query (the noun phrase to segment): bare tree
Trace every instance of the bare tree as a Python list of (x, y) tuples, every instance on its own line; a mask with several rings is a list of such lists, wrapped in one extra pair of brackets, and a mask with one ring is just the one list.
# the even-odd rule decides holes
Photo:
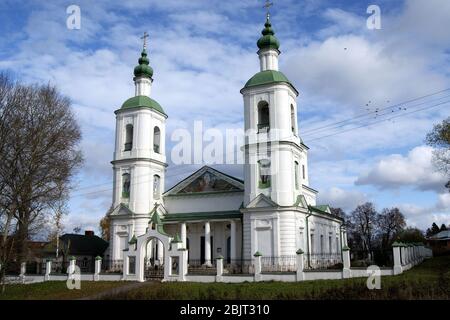
[(397, 235), (402, 231), (403, 231), (406, 226), (405, 218), (398, 208), (390, 208), (392, 209), (385, 208), (377, 217), (377, 230), (379, 233), (381, 241), (381, 248), (385, 249), (389, 248), (392, 243)]
[(368, 252), (372, 251), (375, 233), (376, 221), (377, 216), (377, 212), (371, 202), (367, 202), (367, 203), (360, 205), (353, 211), (351, 213), (349, 217), (349, 223), (350, 235), (355, 243), (357, 245), (363, 250)]
[[(58, 93), (54, 86), (22, 85), (12, 82), (4, 75), (0, 79), (0, 185), (2, 189), (0, 203), (3, 212), (9, 213), (10, 226), (14, 224), (16, 242), (15, 247), (19, 261), (25, 261), (27, 254), (27, 242), (32, 234), (36, 232), (42, 227), (46, 217), (57, 202), (62, 200), (62, 194), (67, 194), (71, 188), (71, 178), (82, 163), (82, 156), (78, 146), (81, 137), (80, 130), (71, 109), (69, 100)], [(4, 228), (3, 236), (8, 232), (9, 228)]]

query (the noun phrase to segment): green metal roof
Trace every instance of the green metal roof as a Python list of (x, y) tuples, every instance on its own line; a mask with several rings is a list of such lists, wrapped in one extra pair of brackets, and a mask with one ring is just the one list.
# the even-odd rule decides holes
[(123, 109), (127, 109), (143, 107), (153, 109), (165, 115), (166, 115), (163, 109), (159, 103), (152, 99), (147, 96), (139, 95), (141, 96), (136, 96), (129, 99), (124, 102), (121, 108), (121, 110)]
[(286, 83), (293, 87), (295, 91), (297, 91), (290, 81), (288, 79), (282, 72), (274, 70), (266, 70), (260, 72), (256, 74), (249, 80), (247, 82), (243, 88), (247, 88), (262, 85), (277, 83)]
[(217, 211), (215, 212), (202, 212), (180, 213), (172, 213), (168, 214), (163, 217), (163, 223), (181, 221), (205, 220), (231, 219), (241, 218), (243, 214), (239, 211)]

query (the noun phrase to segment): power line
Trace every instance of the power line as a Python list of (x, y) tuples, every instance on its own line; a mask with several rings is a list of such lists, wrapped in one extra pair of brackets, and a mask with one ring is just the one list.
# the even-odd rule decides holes
[[(450, 97), (450, 94), (430, 101), (427, 101), (408, 106), (404, 104), (400, 107), (393, 108), (389, 108), (388, 112), (380, 113), (377, 112), (374, 118), (380, 118), (384, 116), (391, 115), (395, 113), (406, 111), (409, 109), (415, 108), (422, 105), (432, 103)], [(339, 125), (332, 127), (329, 129), (325, 130), (325, 132), (331, 130), (337, 129), (349, 125), (359, 124), (364, 122), (364, 121), (369, 120), (371, 119), (363, 119), (362, 121), (352, 122), (347, 123)], [(301, 136), (303, 137), (313, 136), (317, 133), (312, 133), (303, 135)], [(323, 130), (319, 130), (317, 131), (321, 131)]]
[(347, 132), (361, 128), (370, 126), (379, 123), (386, 121), (392, 120), (392, 119), (411, 114), (425, 110), (449, 103), (450, 103), (450, 100), (449, 100), (430, 106), (426, 107), (403, 114), (391, 117), (390, 118), (370, 123), (369, 124), (356, 127), (345, 130), (335, 133), (315, 138), (309, 141), (309, 142), (318, 140), (329, 137)]
[[(407, 100), (390, 106), (377, 110), (382, 111), (398, 107), (419, 100), (432, 96), (445, 92), (450, 90), (450, 88), (446, 88), (446, 89), (441, 90), (425, 95), (417, 97), (413, 99)], [(358, 115), (348, 119), (346, 119), (333, 123), (319, 127), (314, 128), (303, 131), (303, 133), (308, 134), (306, 133), (312, 132), (325, 128), (350, 121), (356, 119), (364, 117), (369, 116), (376, 113), (378, 111), (373, 111), (368, 113)]]

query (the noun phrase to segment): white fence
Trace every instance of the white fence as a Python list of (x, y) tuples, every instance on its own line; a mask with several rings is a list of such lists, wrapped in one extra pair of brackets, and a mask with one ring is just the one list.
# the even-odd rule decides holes
[[(204, 282), (209, 283), (214, 282), (237, 283), (245, 282), (276, 281), (293, 282), (310, 280), (329, 279), (340, 279), (360, 277), (368, 277), (373, 271), (367, 269), (355, 268), (351, 268), (350, 261), (350, 250), (347, 246), (342, 249), (342, 268), (338, 269), (318, 270), (305, 267), (305, 255), (302, 250), (298, 250), (296, 256), (290, 257), (289, 260), (284, 259), (264, 259), (261, 254), (256, 252), (252, 260), (247, 260), (251, 265), (249, 269), (252, 272), (242, 273), (231, 273), (224, 266), (223, 257), (217, 258), (215, 269), (216, 274), (190, 274), (186, 269), (183, 279), (188, 282)], [(432, 257), (432, 250), (421, 244), (406, 244), (397, 242), (393, 244), (393, 250), (394, 266), (391, 268), (384, 268), (380, 269), (381, 276), (387, 276), (400, 274), (405, 271), (420, 263), (425, 259)], [(27, 275), (25, 263), (21, 265), (21, 270), (19, 276), (7, 276), (7, 282), (26, 283), (32, 283), (48, 281), (66, 281), (70, 276), (70, 274), (51, 274), (52, 262), (47, 260), (44, 275)], [(102, 259), (98, 256), (95, 262), (95, 269), (93, 274), (80, 274), (80, 281), (113, 281), (128, 280), (121, 273), (102, 273)], [(279, 268), (268, 269), (264, 264), (272, 260), (276, 263), (280, 261), (284, 264)], [(68, 271), (75, 269), (76, 263), (75, 259), (70, 259)], [(283, 272), (286, 265), (286, 261), (290, 262), (287, 271)], [(270, 270), (278, 270), (273, 272)]]

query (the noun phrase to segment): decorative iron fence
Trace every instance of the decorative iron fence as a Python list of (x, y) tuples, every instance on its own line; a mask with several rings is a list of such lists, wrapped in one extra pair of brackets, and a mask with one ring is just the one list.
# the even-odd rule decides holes
[(118, 260), (104, 259), (106, 260), (102, 260), (101, 267), (101, 272), (104, 273), (123, 273), (123, 260)]
[(224, 260), (224, 273), (233, 274), (254, 274), (254, 263), (252, 259), (238, 259), (236, 260), (227, 260), (229, 261)]
[(93, 259), (83, 259), (81, 260), (76, 260), (76, 267), (77, 265), (80, 269), (80, 272), (83, 273), (94, 273), (95, 271), (95, 264)]
[(388, 250), (374, 250), (370, 251), (358, 250), (350, 250), (351, 267), (367, 267), (371, 265), (376, 265), (380, 267), (393, 267), (393, 253), (392, 249)]
[(70, 262), (68, 261), (52, 261), (51, 268), (51, 273), (54, 274), (66, 274), (67, 272), (68, 266), (69, 268)]
[(188, 262), (188, 274), (192, 274), (211, 275), (215, 275), (217, 272), (216, 267), (216, 263), (215, 259), (211, 261), (209, 265), (206, 265), (205, 262), (199, 259), (189, 259)]
[(46, 263), (45, 262), (29, 261), (30, 262), (26, 262), (26, 274), (37, 274), (35, 275), (45, 274), (46, 267)]
[(283, 255), (285, 256), (271, 257), (261, 257), (261, 272), (296, 272), (296, 261), (297, 257), (294, 255)]
[(343, 267), (342, 261), (342, 257), (341, 253), (305, 253), (304, 256), (304, 270), (316, 270), (337, 269), (342, 269)]

